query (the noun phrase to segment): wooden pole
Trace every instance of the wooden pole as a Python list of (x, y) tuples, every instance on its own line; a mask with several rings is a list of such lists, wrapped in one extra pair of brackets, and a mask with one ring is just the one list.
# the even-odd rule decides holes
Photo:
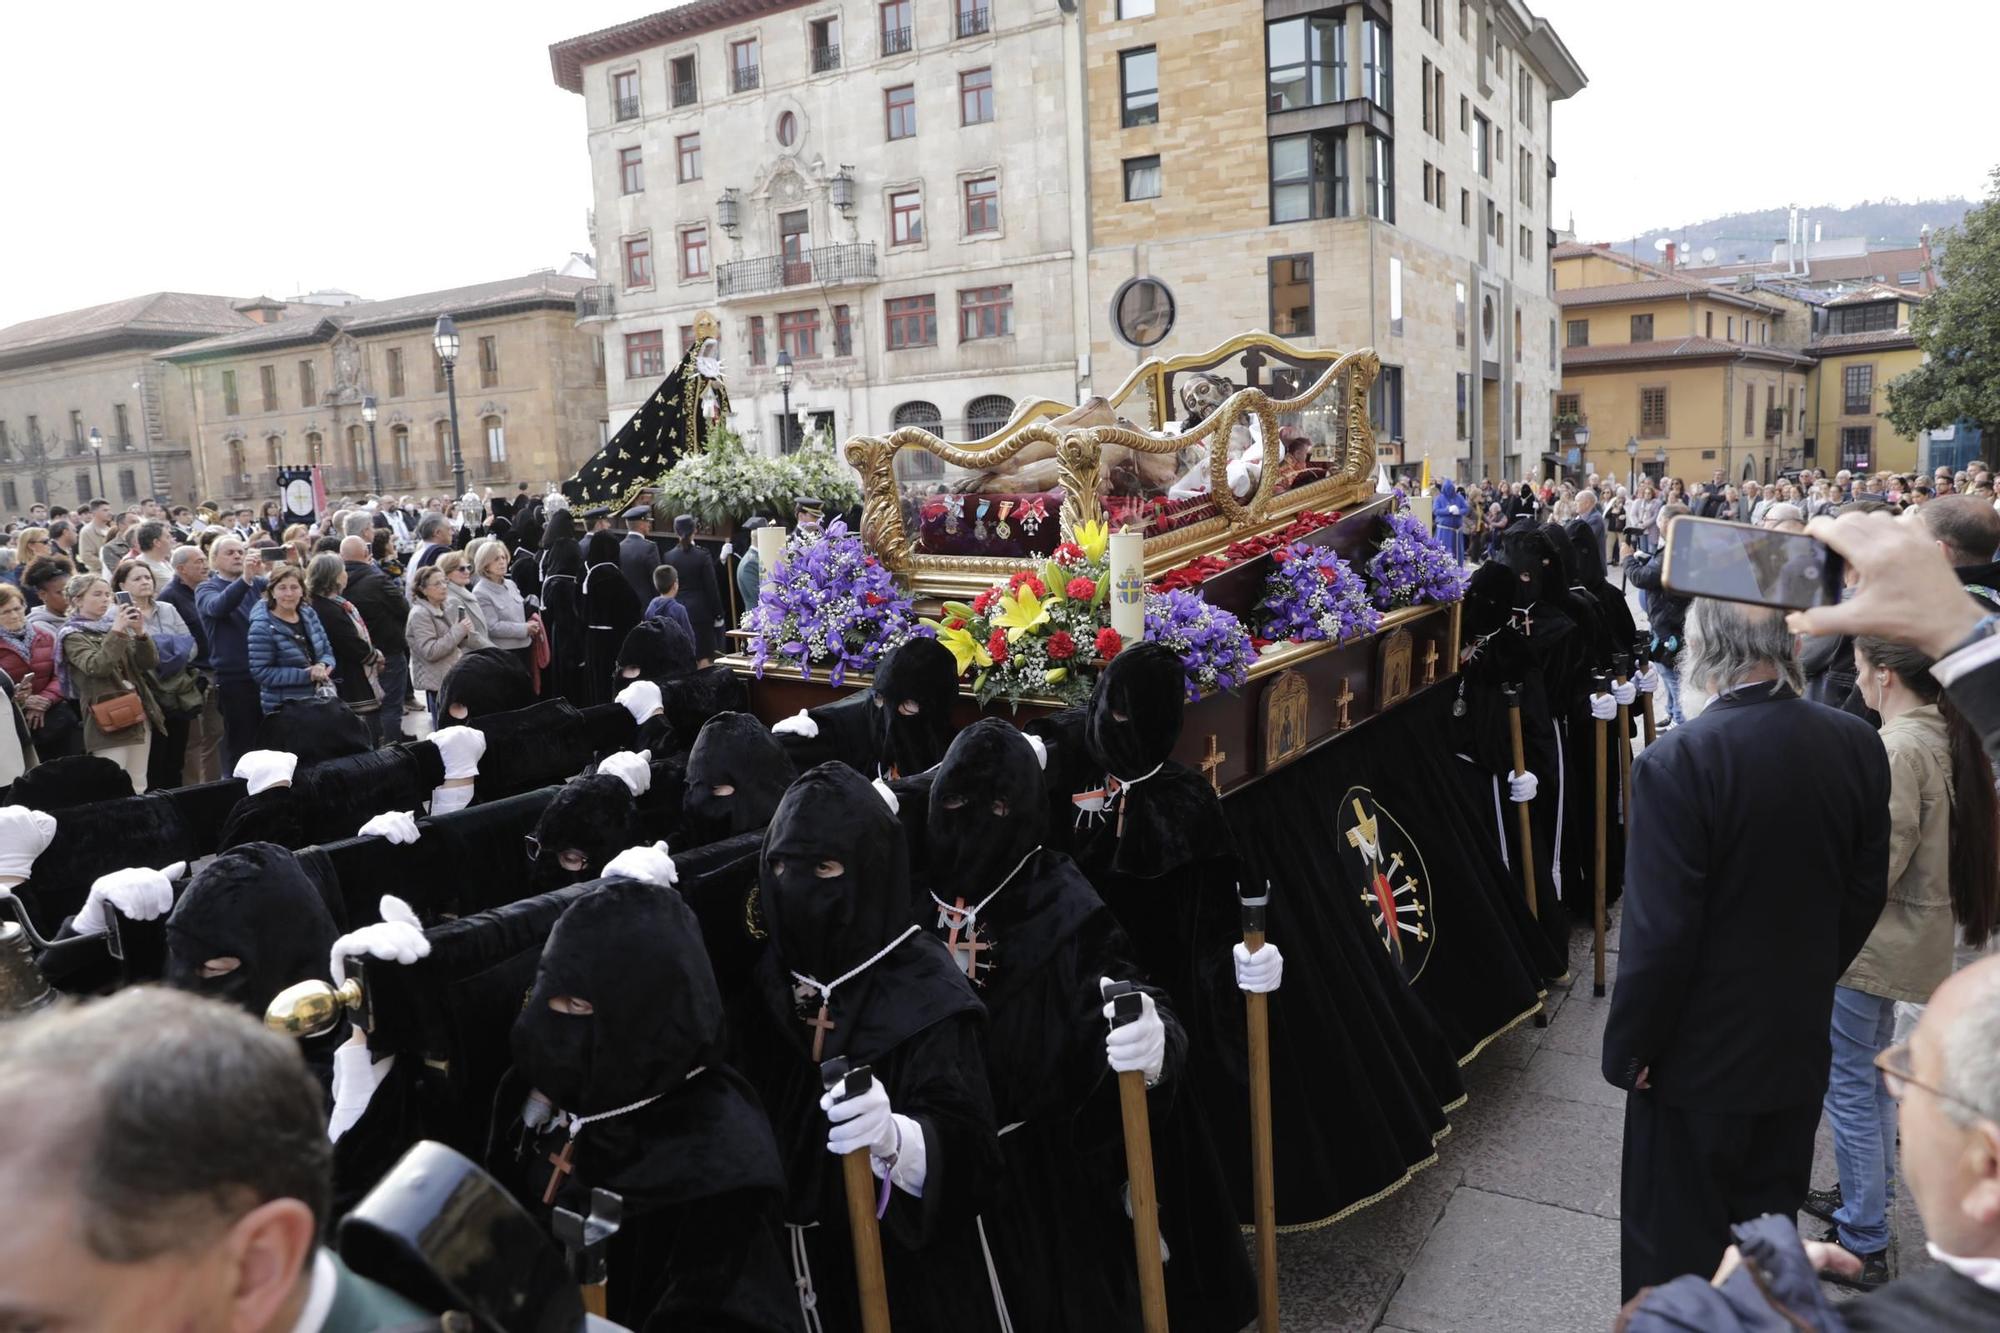
[[(890, 1333), (891, 1328), (876, 1206), (877, 1183), (869, 1162), (869, 1151), (864, 1146), (841, 1157), (863, 1333)], [(850, 1077), (849, 1063), (843, 1056), (822, 1064), (823, 1087), (830, 1088)], [(866, 1090), (866, 1082), (857, 1087), (850, 1085), (841, 1101)], [(851, 1072), (873, 1076), (864, 1066)]]
[[(1122, 1071), (1117, 1075), (1127, 1164), (1136, 1261), (1144, 1333), (1169, 1333), (1149, 1118), (1144, 1077), (1139, 1071)], [(1143, 1010), (1140, 994), (1130, 982), (1119, 982), (1106, 989), (1104, 995), (1116, 1005), (1115, 1027), (1136, 1019)]]
[[(1268, 996), (1262, 993), (1246, 993), (1253, 1180), (1253, 1206), (1255, 1217), (1258, 1282), (1258, 1318), (1260, 1333), (1279, 1333), (1279, 1312), (1277, 1278), (1277, 1226), (1275, 1218), (1273, 1132), (1270, 1086), (1270, 1050)], [(1241, 898), (1244, 947), (1253, 955), (1264, 947), (1269, 888), (1268, 881), (1263, 897)]]
[[(1519, 837), (1519, 852), (1526, 901), (1532, 916), (1539, 917), (1538, 894), (1535, 874), (1530, 802), (1516, 803)], [(1520, 686), (1516, 684), (1502, 684), (1502, 693), (1508, 708), (1514, 774), (1527, 773), (1520, 715)]]
[[(1627, 820), (1629, 809), (1629, 777), (1632, 755), (1629, 705), (1620, 704), (1618, 710), (1618, 765), (1619, 821), (1622, 829)], [(1614, 656), (1614, 669), (1616, 684), (1623, 687), (1630, 678), (1631, 659), (1624, 655)]]
[[(1607, 993), (1605, 959), (1606, 921), (1605, 880), (1607, 861), (1607, 779), (1606, 722), (1593, 718), (1594, 748), (1595, 822), (1595, 871), (1593, 888), (1594, 928), (1594, 973), (1593, 996), (1602, 997)], [(1592, 677), (1592, 694), (1608, 693), (1609, 678), (1600, 672)]]
[[(1652, 695), (1645, 695), (1642, 711), (1642, 724), (1645, 743), (1649, 748), (1655, 741), (1657, 736), (1657, 720), (1655, 715), (1656, 701)], [(1649, 637), (1643, 634), (1638, 637), (1638, 660), (1642, 666), (1650, 666), (1649, 648), (1650, 644)]]

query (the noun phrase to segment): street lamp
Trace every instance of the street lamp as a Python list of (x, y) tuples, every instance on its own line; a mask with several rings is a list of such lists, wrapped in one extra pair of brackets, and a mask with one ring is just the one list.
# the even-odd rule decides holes
[(1628, 490), (1636, 492), (1636, 474), (1637, 458), (1640, 448), (1636, 435), (1628, 437), (1627, 449), (1628, 457)]
[(382, 489), (376, 440), (376, 422), (379, 415), (376, 400), (371, 394), (363, 397), (361, 415), (368, 428), (369, 453), (373, 488), (377, 496), (381, 495)]
[(454, 322), (448, 314), (440, 314), (434, 329), (434, 349), (442, 364), (446, 379), (450, 425), (451, 464), (453, 472), (455, 498), (465, 493), (465, 473), (459, 438), (459, 426), (455, 390), (455, 362), (459, 353), (460, 339)]
[(790, 390), (794, 375), (794, 364), (789, 349), (781, 347), (776, 357), (775, 372), (783, 397), (783, 438), (781, 442), (781, 454), (790, 452), (792, 424), (790, 401)]
[(95, 457), (97, 481), (97, 498), (107, 498), (102, 461), (103, 436), (97, 427), (93, 426), (88, 433), (88, 443)]

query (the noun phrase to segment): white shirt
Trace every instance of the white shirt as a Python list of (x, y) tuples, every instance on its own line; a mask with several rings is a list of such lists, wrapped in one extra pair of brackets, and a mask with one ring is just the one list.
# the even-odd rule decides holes
[(1926, 1248), (1931, 1257), (1939, 1263), (1968, 1278), (1986, 1290), (2000, 1292), (2000, 1258), (1982, 1256), (1963, 1258), (1946, 1253), (1934, 1243), (1927, 1243)]
[(319, 1333), (328, 1318), (336, 1297), (338, 1278), (332, 1258), (326, 1248), (319, 1248), (315, 1256), (308, 1298), (290, 1333)]

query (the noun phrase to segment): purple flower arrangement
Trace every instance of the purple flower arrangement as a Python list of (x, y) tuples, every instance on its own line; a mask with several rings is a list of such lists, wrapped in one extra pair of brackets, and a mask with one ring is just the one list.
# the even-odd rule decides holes
[(888, 571), (839, 520), (833, 520), (818, 535), (794, 533), (783, 558), (765, 580), (757, 604), (744, 618), (757, 677), (771, 661), (797, 668), (807, 680), (816, 664), (826, 666), (830, 685), (841, 687), (849, 671), (871, 672), (885, 652), (912, 637), (933, 634), (914, 620), (911, 601)]
[(1197, 592), (1178, 589), (1162, 593), (1149, 593), (1145, 600), (1145, 639), (1163, 644), (1180, 656), (1186, 675), (1187, 699), (1191, 702), (1215, 690), (1234, 690), (1243, 685), (1257, 654), (1249, 636), (1235, 614), (1206, 602)]
[(1344, 642), (1374, 632), (1381, 620), (1362, 579), (1345, 560), (1329, 547), (1317, 547), (1301, 541), (1271, 554), (1276, 566), (1266, 585), (1266, 595), (1258, 607), (1264, 614), (1262, 637), (1269, 640)]
[(1390, 536), (1367, 566), (1370, 595), (1376, 606), (1387, 611), (1425, 603), (1447, 603), (1462, 600), (1466, 584), (1466, 573), (1452, 553), (1439, 544), (1421, 521), (1410, 515), (1399, 513), (1386, 517)]

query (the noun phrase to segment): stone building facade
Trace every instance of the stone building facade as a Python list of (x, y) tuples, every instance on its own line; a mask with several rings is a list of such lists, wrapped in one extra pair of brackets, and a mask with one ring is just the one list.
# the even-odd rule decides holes
[(842, 438), (916, 422), (961, 440), (987, 434), (1027, 397), (1071, 398), (1079, 376), (1073, 290), (1078, 231), (1075, 127), (1068, 120), (1077, 85), (1076, 26), (1055, 0), (699, 0), (550, 48), (556, 83), (585, 99), (601, 286), (591, 297), (608, 358), (612, 421), (628, 417), (678, 357), (701, 310), (718, 315), (736, 426), (753, 447), (772, 454), (801, 433), (783, 423), (778, 354), (791, 357), (793, 418)]
[[(459, 329), (461, 344), (455, 372), (463, 461), (468, 486), (500, 490), (524, 482), (538, 494), (594, 454), (606, 436), (603, 345), (577, 322), (577, 297), (589, 281), (545, 272), (457, 289), (323, 308), (175, 348), (159, 356), (187, 407), (198, 449), (204, 499), (257, 503), (276, 496), (274, 469), (284, 465), (319, 464), (331, 494), (352, 496), (375, 490), (376, 465), (386, 491), (435, 496), (453, 488), (448, 401), (443, 370), (431, 343), (436, 319), (449, 312)], [(373, 456), (362, 415), (363, 399), (373, 395), (378, 413)]]

